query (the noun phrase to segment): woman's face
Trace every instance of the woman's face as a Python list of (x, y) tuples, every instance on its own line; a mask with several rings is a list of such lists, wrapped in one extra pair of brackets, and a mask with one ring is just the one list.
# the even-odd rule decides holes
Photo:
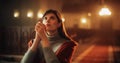
[(61, 25), (61, 23), (59, 23), (57, 17), (52, 13), (48, 13), (50, 14), (46, 14), (43, 18), (43, 23), (45, 26), (47, 31), (57, 31), (57, 30)]

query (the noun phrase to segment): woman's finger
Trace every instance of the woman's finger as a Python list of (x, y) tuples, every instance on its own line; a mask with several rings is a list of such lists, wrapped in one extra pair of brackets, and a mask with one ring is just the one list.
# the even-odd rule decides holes
[(38, 21), (42, 23), (43, 19), (41, 17)]

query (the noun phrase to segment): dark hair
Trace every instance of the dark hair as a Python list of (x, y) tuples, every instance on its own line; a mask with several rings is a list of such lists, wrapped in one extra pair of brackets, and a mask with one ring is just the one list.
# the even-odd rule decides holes
[(66, 39), (70, 39), (70, 38), (67, 34), (65, 30), (65, 28), (62, 22), (62, 19), (60, 13), (56, 10), (51, 9), (47, 10), (44, 14), (43, 17), (48, 14), (51, 13), (53, 13), (57, 18), (59, 23), (61, 23), (61, 25), (58, 29), (58, 32), (61, 37)]

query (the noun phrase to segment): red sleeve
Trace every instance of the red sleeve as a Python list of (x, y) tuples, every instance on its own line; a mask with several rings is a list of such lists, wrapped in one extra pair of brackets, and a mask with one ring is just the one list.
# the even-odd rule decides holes
[(64, 43), (57, 51), (56, 54), (58, 58), (61, 63), (70, 63), (72, 55), (74, 51), (74, 46), (76, 45), (72, 42), (68, 42)]

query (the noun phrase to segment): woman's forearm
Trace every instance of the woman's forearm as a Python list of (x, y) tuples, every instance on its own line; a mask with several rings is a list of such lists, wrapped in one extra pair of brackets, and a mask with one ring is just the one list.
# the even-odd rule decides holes
[(46, 39), (44, 40), (42, 40), (41, 43), (43, 52), (45, 59), (46, 63), (60, 63), (60, 62), (55, 54), (51, 48), (48, 40)]
[(35, 63), (33, 62), (34, 58), (36, 52), (33, 52), (33, 51), (29, 49), (25, 54), (21, 60), (21, 62), (19, 63)]
[(45, 59), (46, 63), (60, 63), (60, 62), (57, 57), (53, 51), (50, 47), (43, 47), (43, 52)]
[(36, 51), (39, 45), (40, 41), (40, 39), (34, 39), (32, 46), (28, 49), (31, 49), (32, 51)]

